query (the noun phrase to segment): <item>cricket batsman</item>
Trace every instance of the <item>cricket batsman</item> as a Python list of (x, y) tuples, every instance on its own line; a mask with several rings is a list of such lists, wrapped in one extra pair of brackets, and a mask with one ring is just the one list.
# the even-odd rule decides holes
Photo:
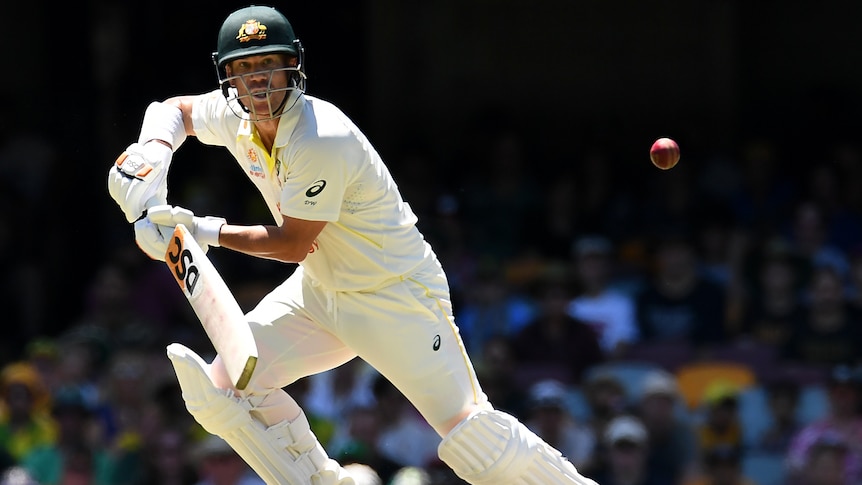
[[(174, 343), (168, 349), (188, 410), (206, 430), (225, 439), (268, 484), (354, 484), (352, 477), (322, 449), (298, 403), (281, 389), (303, 377), (333, 369), (358, 356), (374, 367), (404, 394), (442, 438), (438, 455), (459, 477), (474, 485), (524, 484), (528, 485), (591, 484), (569, 461), (511, 415), (494, 409), (484, 394), (455, 325), (446, 276), (433, 250), (416, 227), (417, 219), (375, 149), (353, 122), (335, 105), (305, 93), (304, 48), (285, 16), (271, 7), (251, 6), (230, 13), (220, 28), (213, 59), (218, 71), (218, 88), (205, 94), (177, 96), (151, 103), (144, 113), (140, 134), (108, 171), (108, 190), (134, 228), (137, 245), (151, 258), (163, 261), (175, 226), (182, 222), (202, 248), (222, 247), (256, 257), (298, 264), (297, 270), (267, 295), (235, 325), (249, 325), (259, 352), (256, 369), (242, 392), (231, 384), (221, 354), (208, 364), (188, 348)], [(259, 192), (273, 216), (272, 225), (243, 225), (226, 222), (225, 218), (196, 216), (187, 209), (167, 204), (167, 176), (173, 155), (190, 135), (205, 144), (226, 147)]]

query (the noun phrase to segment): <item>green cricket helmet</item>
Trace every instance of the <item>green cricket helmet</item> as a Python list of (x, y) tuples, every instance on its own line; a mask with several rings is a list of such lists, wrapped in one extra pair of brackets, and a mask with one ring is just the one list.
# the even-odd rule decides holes
[[(269, 90), (270, 95), (273, 91), (290, 91), (300, 94), (305, 91), (306, 77), (304, 70), (304, 50), (301, 42), (296, 36), (292, 27), (285, 16), (273, 7), (252, 5), (235, 11), (226, 18), (219, 31), (217, 49), (211, 56), (216, 67), (219, 83), (226, 98), (230, 101), (234, 99), (239, 102), (245, 112), (249, 112), (249, 108), (236, 97), (235, 90), (231, 90), (231, 83), (239, 80), (239, 76), (229, 78), (226, 71), (226, 65), (231, 61), (249, 56), (281, 53), (297, 59), (296, 65), (277, 69), (288, 71), (290, 82), (287, 88)], [(286, 96), (280, 107), (269, 114), (269, 119), (279, 117), (284, 111), (284, 105), (288, 98), (292, 98), (295, 103), (296, 96)]]

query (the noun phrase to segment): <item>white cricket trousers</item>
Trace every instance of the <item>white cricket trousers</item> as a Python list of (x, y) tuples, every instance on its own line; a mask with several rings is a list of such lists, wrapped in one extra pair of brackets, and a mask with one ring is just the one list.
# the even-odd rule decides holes
[(363, 359), (394, 384), (441, 435), (449, 431), (443, 426), (462, 412), (476, 406), (489, 407), (487, 396), (483, 393), (454, 321), (447, 279), (438, 261), (430, 258), (415, 273), (393, 279), (377, 289), (355, 292), (341, 292), (328, 290), (306, 276), (300, 267), (284, 282), (263, 298), (247, 316), (258, 347), (259, 361), (246, 393), (263, 395), (285, 386), (301, 378), (335, 368), (358, 356)]

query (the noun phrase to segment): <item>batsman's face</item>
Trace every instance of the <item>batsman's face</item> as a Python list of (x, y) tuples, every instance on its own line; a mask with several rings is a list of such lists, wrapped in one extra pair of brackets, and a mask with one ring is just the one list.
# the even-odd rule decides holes
[(269, 54), (265, 55), (251, 56), (235, 60), (225, 66), (232, 87), (236, 88), (239, 100), (250, 110), (257, 114), (272, 115), (279, 109), (290, 92), (289, 85), (290, 73), (297, 64), (297, 59), (281, 54)]

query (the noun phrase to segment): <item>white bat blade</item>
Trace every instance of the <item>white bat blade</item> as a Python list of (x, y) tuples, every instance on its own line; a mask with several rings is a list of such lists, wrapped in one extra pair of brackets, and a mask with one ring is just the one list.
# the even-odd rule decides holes
[(247, 386), (257, 362), (258, 352), (252, 333), (246, 322), (244, 314), (220, 274), (184, 225), (180, 224), (176, 227), (166, 253), (165, 262), (188, 300), (218, 354), (224, 363), (231, 381), (237, 389), (242, 390)]

